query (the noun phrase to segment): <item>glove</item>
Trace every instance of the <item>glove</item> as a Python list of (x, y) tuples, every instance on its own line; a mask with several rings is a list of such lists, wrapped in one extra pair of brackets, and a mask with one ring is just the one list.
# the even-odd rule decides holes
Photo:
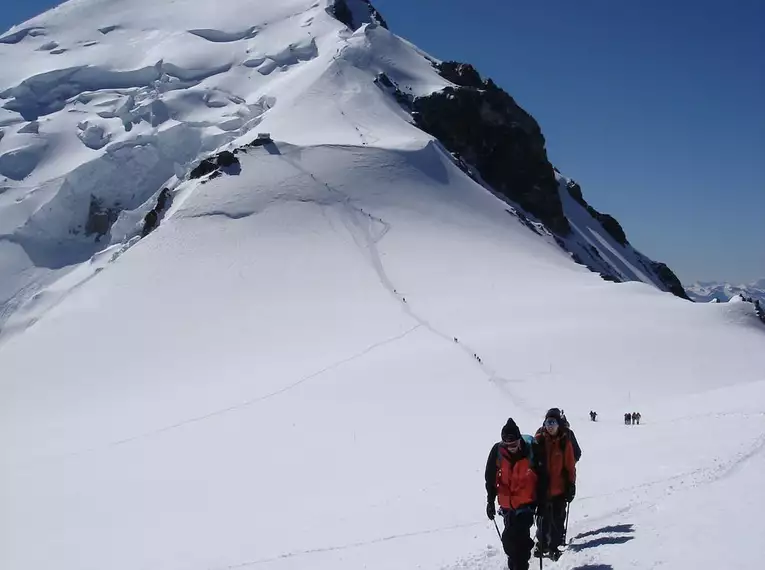
[(576, 494), (576, 484), (572, 482), (568, 486), (566, 494), (566, 501), (569, 503), (573, 502), (574, 499)]
[(488, 517), (490, 520), (494, 520), (496, 513), (496, 511), (494, 501), (488, 501), (487, 504), (486, 512)]

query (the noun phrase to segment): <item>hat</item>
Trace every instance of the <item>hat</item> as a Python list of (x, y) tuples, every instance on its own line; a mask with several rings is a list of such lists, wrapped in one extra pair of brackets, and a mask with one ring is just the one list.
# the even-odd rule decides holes
[(547, 411), (547, 412), (545, 416), (545, 419), (549, 418), (553, 418), (557, 420), (560, 424), (562, 419), (561, 414), (561, 410), (557, 408), (552, 408)]
[(521, 434), (520, 430), (515, 422), (512, 418), (508, 418), (508, 419), (501, 431), (501, 437), (503, 441), (514, 441), (521, 438)]

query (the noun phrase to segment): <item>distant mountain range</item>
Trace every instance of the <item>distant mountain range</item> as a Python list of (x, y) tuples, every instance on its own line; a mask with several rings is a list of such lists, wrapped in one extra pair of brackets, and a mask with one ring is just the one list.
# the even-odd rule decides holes
[(715, 300), (719, 302), (728, 302), (734, 295), (739, 295), (761, 301), (760, 302), (765, 304), (765, 279), (761, 279), (748, 284), (736, 285), (729, 283), (709, 281), (701, 281), (685, 287), (686, 291), (692, 300), (699, 302), (710, 302)]

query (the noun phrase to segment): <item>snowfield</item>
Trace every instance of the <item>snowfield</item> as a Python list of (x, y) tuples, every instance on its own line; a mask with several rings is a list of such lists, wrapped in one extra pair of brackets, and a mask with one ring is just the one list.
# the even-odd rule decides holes
[[(245, 1), (73, 0), (0, 36), (0, 331), (0, 568), (11, 570), (99, 570), (354, 569), (499, 570), (507, 566), (493, 524), (486, 519), (483, 471), (487, 454), (509, 415), (532, 434), (551, 405), (563, 407), (584, 449), (568, 532), (573, 541), (561, 560), (544, 566), (564, 570), (759, 568), (751, 547), (760, 539), (765, 461), (765, 329), (749, 303), (692, 304), (655, 288), (638, 253), (613, 242), (579, 204), (563, 200), (576, 235), (634, 283), (611, 284), (572, 260), (549, 233), (530, 230), (513, 208), (466, 175), (439, 143), (412, 125), (406, 112), (373, 79), (383, 72), (408, 93), (424, 95), (447, 85), (421, 51), (370, 20), (353, 32), (327, 13), (327, 0)], [(188, 176), (202, 157), (236, 149), (239, 165), (199, 178)], [(156, 230), (141, 239), (143, 221), (165, 186), (173, 197)], [(94, 200), (115, 216), (107, 233), (85, 235)], [(644, 425), (623, 426), (625, 411), (641, 411)], [(257, 132), (271, 132), (273, 143), (249, 147)], [(367, 8), (353, 0), (354, 16)]]

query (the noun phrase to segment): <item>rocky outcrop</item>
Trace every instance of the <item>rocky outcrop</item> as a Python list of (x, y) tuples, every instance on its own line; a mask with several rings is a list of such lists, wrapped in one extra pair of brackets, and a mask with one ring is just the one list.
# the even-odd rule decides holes
[(572, 180), (567, 185), (568, 191), (572, 198), (585, 208), (591, 216), (600, 222), (606, 232), (618, 243), (623, 246), (629, 245), (625, 232), (617, 220), (608, 214), (604, 214), (596, 210), (585, 201), (583, 197), (582, 190), (579, 184)]
[(483, 179), (496, 191), (519, 205), (542, 222), (554, 233), (565, 236), (572, 230), (564, 214), (553, 169), (547, 157), (544, 138), (537, 122), (515, 102), (513, 98), (490, 79), (485, 82), (471, 65), (454, 62), (447, 62), (436, 65), (441, 75), (456, 85), (428, 96), (415, 99), (412, 106), (414, 119), (417, 126), (435, 137), (449, 150), (475, 168)]
[(441, 62), (437, 67), (441, 76), (458, 86), (479, 89), (483, 88), (484, 84), (479, 72), (470, 64), (452, 61)]
[[(377, 74), (375, 84), (396, 99), (402, 108), (410, 112), (416, 125), (439, 140), (452, 156), (456, 165), (478, 182), (489, 186), (495, 193), (506, 198), (510, 204), (508, 212), (537, 234), (552, 236), (561, 248), (571, 253), (577, 263), (583, 264), (606, 280), (616, 282), (642, 279), (683, 299), (690, 300), (678, 278), (666, 264), (648, 259), (632, 247), (621, 224), (612, 216), (595, 210), (584, 198), (581, 187), (574, 180), (568, 180), (564, 191), (561, 185), (559, 173), (548, 160), (544, 137), (536, 120), (517, 104), (513, 98), (490, 79), (484, 80), (471, 64), (452, 62), (433, 63), (439, 74), (454, 85), (427, 96), (416, 98), (402, 91), (397, 83), (384, 73)], [(628, 257), (643, 266), (645, 273), (620, 266), (624, 260), (603, 257), (598, 249), (574, 232), (563, 205), (565, 191), (585, 210), (616, 243), (628, 250)]]
[(379, 88), (393, 96), (400, 105), (409, 112), (411, 112), (413, 108), (413, 103), (414, 99), (412, 95), (403, 92), (396, 83), (391, 80), (385, 73), (380, 73), (376, 76), (375, 83)]
[(218, 168), (214, 161), (210, 159), (203, 159), (194, 169), (193, 168), (188, 176), (192, 179), (198, 179), (215, 172)]
[(223, 151), (213, 157), (204, 159), (189, 173), (189, 179), (198, 179), (207, 176), (214, 178), (221, 175), (221, 168), (230, 174), (238, 174), (241, 170), (239, 160), (232, 151)]
[(664, 263), (653, 261), (651, 263), (651, 267), (653, 271), (670, 292), (679, 297), (687, 300), (691, 300), (688, 296), (679, 279), (669, 267)]
[(355, 30), (365, 23), (374, 23), (388, 29), (387, 23), (378, 10), (373, 6), (369, 0), (335, 0), (330, 5), (328, 9), (329, 13), (349, 28)]

